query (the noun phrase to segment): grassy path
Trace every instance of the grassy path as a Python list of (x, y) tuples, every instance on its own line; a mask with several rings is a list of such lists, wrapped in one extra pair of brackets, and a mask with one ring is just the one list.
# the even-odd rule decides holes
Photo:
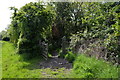
[(21, 58), (23, 57), (15, 53), (16, 49), (12, 43), (7, 42), (3, 42), (1, 41), (0, 43), (2, 43), (2, 77), (5, 78), (68, 78), (70, 74), (70, 71), (72, 70), (63, 68), (53, 69), (48, 68), (42, 69), (40, 69), (38, 65), (41, 59), (40, 58), (36, 58), (31, 60), (27, 60), (25, 61)]
[[(74, 62), (74, 68), (70, 67), (71, 64), (68, 64), (67, 61), (59, 59), (50, 59), (47, 61), (42, 61), (42, 59), (40, 58), (36, 58), (29, 60), (23, 60), (24, 55), (20, 55), (15, 53), (16, 49), (12, 43), (0, 41), (0, 44), (2, 44), (2, 78), (118, 78), (119, 74), (118, 68), (119, 70), (120, 68), (120, 67), (113, 66), (113, 65), (109, 63), (109, 64), (107, 63), (103, 60), (96, 60), (95, 58), (87, 57), (83, 55), (79, 55)], [(67, 67), (65, 66), (69, 66), (69, 68)], [(62, 61), (62, 65), (61, 63)], [(55, 66), (56, 65), (58, 66)]]

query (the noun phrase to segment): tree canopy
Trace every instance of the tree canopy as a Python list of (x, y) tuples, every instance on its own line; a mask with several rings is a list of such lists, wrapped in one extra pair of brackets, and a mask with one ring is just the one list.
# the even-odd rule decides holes
[[(13, 16), (11, 17), (12, 21), (8, 31), (10, 35), (11, 41), (12, 42), (16, 44), (18, 48), (18, 52), (32, 53), (33, 51), (37, 51), (39, 48), (38, 43), (39, 45), (39, 40), (42, 40), (48, 43), (49, 43), (49, 50), (54, 48), (56, 48), (54, 49), (61, 48), (62, 37), (66, 36), (68, 41), (70, 40), (73, 35), (79, 35), (81, 39), (84, 38), (85, 40), (89, 39), (93, 39), (98, 38), (106, 41), (104, 43), (110, 51), (115, 51), (117, 50), (119, 45), (117, 45), (118, 40), (120, 35), (120, 12), (119, 10), (120, 6), (120, 2), (107, 2), (103, 3), (99, 2), (72, 2), (74, 3), (66, 2), (63, 3), (59, 2), (52, 2), (44, 4), (40, 2), (31, 3), (33, 2), (31, 2), (22, 7), (18, 10), (17, 8), (13, 7), (11, 7), (11, 10), (14, 10)], [(114, 50), (112, 50), (114, 46), (115, 47), (117, 48)], [(36, 54), (38, 53), (40, 52), (36, 52)]]

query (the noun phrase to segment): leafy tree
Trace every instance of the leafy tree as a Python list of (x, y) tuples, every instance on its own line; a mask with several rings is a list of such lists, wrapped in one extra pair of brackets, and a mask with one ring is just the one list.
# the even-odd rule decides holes
[(11, 8), (9, 9), (14, 11), (12, 16), (11, 19), (12, 19), (11, 23), (8, 27), (8, 31), (7, 29), (9, 36), (10, 34), (10, 38), (11, 42), (12, 42), (16, 45), (18, 41), (20, 31), (19, 33), (19, 31), (18, 22), (16, 18), (18, 9), (14, 7), (9, 7)]
[(0, 32), (0, 40), (1, 40), (6, 37), (9, 37), (9, 33), (8, 35), (7, 31), (4, 30)]
[(53, 18), (51, 11), (47, 10), (46, 7), (46, 6), (39, 2), (40, 3), (31, 3), (33, 2), (29, 3), (24, 6), (19, 10), (18, 10), (15, 8), (12, 7), (10, 8), (14, 10), (14, 14), (12, 18), (12, 22), (10, 28), (11, 28), (10, 31), (12, 32), (10, 32), (12, 36), (12, 39), (14, 43), (17, 43), (18, 51), (20, 53), (28, 53), (28, 55), (33, 56), (31, 57), (38, 55), (40, 55), (40, 46), (42, 45), (39, 45), (39, 41), (41, 40), (45, 40), (47, 35), (46, 36), (45, 32), (48, 28), (52, 22), (52, 16)]

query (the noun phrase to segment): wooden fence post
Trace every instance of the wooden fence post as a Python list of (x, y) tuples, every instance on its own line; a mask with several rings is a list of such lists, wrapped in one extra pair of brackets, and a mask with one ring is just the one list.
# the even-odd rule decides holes
[(44, 59), (47, 60), (48, 58), (48, 43), (42, 42), (42, 46), (41, 44), (42, 48), (42, 52), (44, 52), (42, 54)]
[(67, 52), (67, 48), (66, 50), (67, 46), (67, 43), (65, 35), (62, 39), (62, 54), (66, 54)]
[(39, 41), (40, 51), (43, 58), (46, 60), (48, 59), (48, 43), (45, 43), (43, 40), (43, 43), (40, 39)]

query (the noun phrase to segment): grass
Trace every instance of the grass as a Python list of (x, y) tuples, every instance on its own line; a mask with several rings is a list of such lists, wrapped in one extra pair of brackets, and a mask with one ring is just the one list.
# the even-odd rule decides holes
[[(67, 74), (64, 72), (68, 70), (65, 70), (67, 69), (61, 68), (55, 71), (49, 68), (43, 69), (39, 69), (37, 65), (41, 60), (40, 58), (35, 58), (30, 60), (26, 60), (22, 59), (26, 56), (24, 55), (22, 55), (16, 54), (16, 49), (13, 44), (8, 42), (2, 41), (0, 41), (0, 44), (2, 44), (2, 78), (48, 78), (46, 77), (50, 78), (48, 77), (53, 78), (57, 78), (55, 77), (60, 78), (69, 77), (68, 74)], [(67, 73), (69, 73), (68, 71)]]
[(24, 55), (22, 55), (16, 54), (16, 49), (12, 43), (8, 42), (0, 41), (0, 44), (2, 44), (2, 78), (118, 78), (118, 68), (109, 63), (109, 64), (107, 63), (103, 60), (97, 60), (93, 57), (91, 58), (84, 55), (78, 55), (74, 62), (73, 63), (73, 69), (71, 72), (69, 69), (61, 68), (54, 70), (49, 68), (43, 69), (38, 68), (37, 64), (41, 61), (41, 58), (36, 58), (29, 60), (24, 60)]
[(2, 43), (0, 43), (0, 80), (2, 77)]
[(113, 66), (113, 65), (109, 63), (109, 64), (103, 60), (98, 60), (94, 57), (91, 58), (86, 56), (87, 55), (80, 54), (77, 58), (74, 63), (73, 73), (75, 73), (72, 75), (76, 75), (73, 77), (82, 78), (118, 78), (118, 70), (117, 66)]

